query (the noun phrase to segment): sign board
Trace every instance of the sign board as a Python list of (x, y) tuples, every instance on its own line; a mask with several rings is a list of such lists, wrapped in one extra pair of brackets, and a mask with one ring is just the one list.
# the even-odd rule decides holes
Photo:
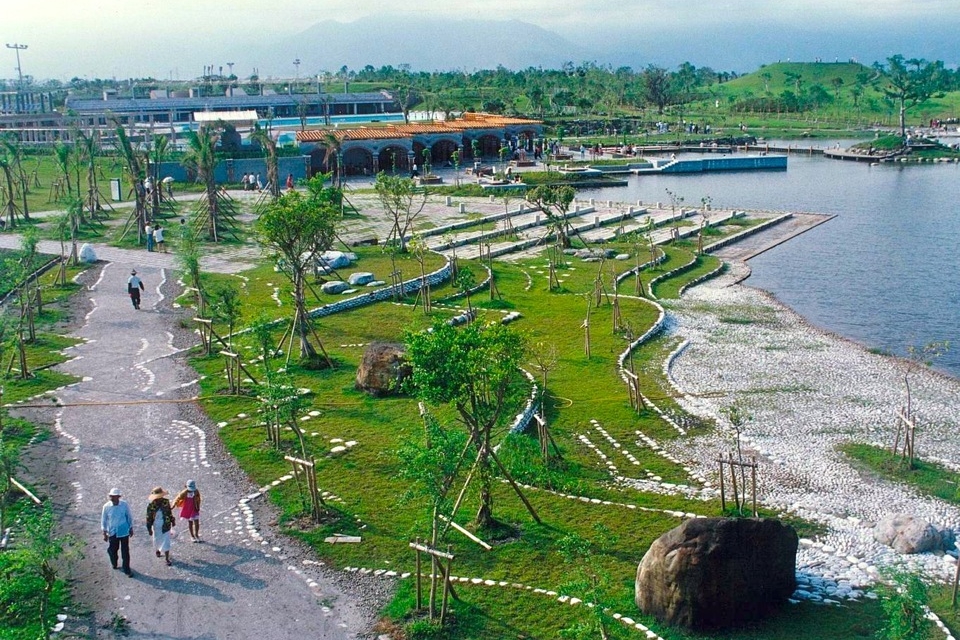
[(117, 178), (115, 179), (110, 179), (110, 189), (111, 197), (113, 201), (118, 202), (122, 200), (121, 180)]

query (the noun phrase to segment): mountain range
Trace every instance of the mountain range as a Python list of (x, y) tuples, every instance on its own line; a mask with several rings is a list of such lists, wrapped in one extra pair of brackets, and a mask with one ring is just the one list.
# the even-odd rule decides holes
[(301, 61), (298, 71), (302, 77), (346, 67), (357, 71), (367, 65), (375, 67), (408, 65), (414, 71), (493, 69), (500, 65), (513, 70), (531, 67), (558, 68), (566, 62), (577, 64), (588, 61), (603, 65), (626, 66), (639, 70), (650, 64), (673, 68), (685, 61), (719, 70), (749, 72), (768, 62), (854, 60), (868, 64), (902, 52), (905, 56), (944, 60), (950, 67), (960, 61), (956, 37), (960, 16), (947, 16), (932, 24), (890, 23), (880, 31), (857, 24), (838, 24), (813, 30), (789, 25), (745, 24), (734, 29), (727, 25), (703, 26), (693, 29), (651, 30), (637, 25), (611, 25), (602, 32), (579, 30), (562, 34), (519, 20), (456, 19), (395, 14), (371, 16), (347, 23), (327, 20), (268, 44), (250, 43), (243, 57), (255, 59), (263, 74), (291, 75), (294, 58)]

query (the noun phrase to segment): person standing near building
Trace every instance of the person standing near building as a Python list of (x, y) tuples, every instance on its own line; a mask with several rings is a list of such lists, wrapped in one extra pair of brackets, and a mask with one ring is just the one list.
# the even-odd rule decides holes
[(286, 188), (289, 192), (290, 191), (294, 190), (295, 187), (294, 182), (294, 178), (292, 173), (289, 173), (286, 180)]
[(128, 294), (130, 297), (134, 308), (138, 310), (140, 309), (141, 297), (141, 291), (146, 290), (141, 280), (137, 275), (136, 270), (132, 270), (127, 283)]
[(104, 541), (108, 543), (108, 555), (113, 569), (118, 569), (118, 549), (122, 564), (121, 565), (123, 572), (129, 576), (133, 575), (130, 565), (129, 539), (133, 536), (133, 518), (128, 504), (121, 499), (122, 495), (119, 488), (112, 488), (108, 494), (108, 501), (102, 506), (101, 521), (101, 527)]
[(196, 543), (201, 543), (200, 532), (200, 514), (201, 496), (196, 484), (195, 480), (188, 480), (184, 489), (179, 492), (173, 503), (173, 508), (180, 507), (180, 519), (187, 521), (190, 534), (193, 542)]

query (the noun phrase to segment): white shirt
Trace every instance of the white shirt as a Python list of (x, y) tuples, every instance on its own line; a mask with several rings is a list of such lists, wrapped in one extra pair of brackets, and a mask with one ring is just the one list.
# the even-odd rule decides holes
[(155, 242), (159, 243), (164, 241), (163, 234), (163, 228), (156, 228), (153, 232)]
[(101, 529), (111, 536), (121, 537), (125, 537), (130, 535), (133, 524), (133, 520), (129, 505), (122, 499), (115, 505), (109, 500), (103, 505), (101, 517)]

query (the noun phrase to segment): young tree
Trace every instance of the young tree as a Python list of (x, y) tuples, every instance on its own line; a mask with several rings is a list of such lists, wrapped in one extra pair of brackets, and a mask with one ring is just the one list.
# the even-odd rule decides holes
[(391, 231), (386, 242), (398, 244), (401, 253), (407, 253), (407, 243), (406, 236), (416, 219), (423, 210), (427, 202), (428, 194), (426, 190), (418, 188), (413, 179), (380, 172), (377, 176), (374, 186), (378, 199), (392, 222)]
[(881, 89), (884, 96), (896, 103), (898, 108), (900, 135), (906, 137), (906, 111), (926, 101), (943, 90), (945, 86), (946, 76), (944, 65), (942, 61), (929, 62), (923, 59), (914, 58), (907, 60), (901, 55), (897, 54), (887, 59), (887, 65), (877, 64), (876, 69), (885, 75), (885, 84)]
[(541, 185), (527, 192), (525, 197), (530, 204), (540, 209), (547, 217), (547, 225), (556, 236), (558, 245), (563, 248), (570, 247), (570, 226), (566, 216), (575, 197), (575, 190), (567, 185), (558, 186), (550, 185)]
[[(466, 444), (465, 434), (459, 431), (444, 429), (432, 414), (423, 414), (424, 427), (424, 439), (412, 437), (402, 442), (396, 453), (400, 463), (398, 476), (409, 483), (409, 488), (403, 497), (403, 502), (425, 498), (428, 504), (430, 523), (429, 546), (436, 549), (440, 542), (442, 525), (440, 515), (449, 510), (451, 503), (449, 493), (461, 465)], [(432, 578), (428, 606), (431, 618), (436, 608), (437, 582), (440, 573), (437, 558), (431, 555), (432, 565), (431, 574)]]
[(881, 597), (881, 604), (886, 622), (877, 635), (881, 640), (923, 640), (928, 637), (930, 623), (926, 616), (926, 606), (929, 598), (927, 587), (918, 575), (900, 570), (885, 571), (886, 582), (879, 585), (879, 590)]
[[(324, 187), (324, 175), (313, 177), (308, 183), (308, 192), (306, 196), (297, 191), (288, 192), (266, 207), (257, 224), (257, 230), (264, 245), (282, 259), (283, 272), (292, 280), (295, 310), (290, 332), (299, 340), (299, 353), (302, 360), (313, 362), (319, 354), (309, 340), (312, 331), (311, 320), (306, 307), (306, 280), (308, 272), (318, 255), (332, 246), (336, 238), (337, 225), (340, 219), (342, 192), (336, 187)], [(329, 366), (334, 365), (318, 339), (319, 348)]]
[(669, 74), (666, 69), (651, 64), (642, 72), (642, 76), (644, 91), (644, 98), (646, 102), (657, 107), (658, 114), (663, 114), (665, 107), (671, 103), (673, 99), (673, 93)]
[(128, 224), (132, 222), (136, 225), (138, 237), (138, 244), (142, 239), (147, 220), (146, 193), (141, 184), (144, 175), (142, 159), (133, 146), (127, 135), (125, 128), (115, 119), (116, 148), (125, 162), (128, 176), (131, 182), (133, 192), (135, 196), (134, 210)]
[(281, 191), (279, 181), (279, 175), (277, 149), (277, 144), (268, 130), (262, 128), (257, 124), (250, 138), (259, 143), (266, 153), (266, 172), (268, 188), (270, 193), (274, 199), (279, 198)]
[(219, 232), (222, 226), (220, 215), (224, 199), (217, 190), (214, 173), (217, 162), (215, 151), (216, 144), (219, 139), (219, 131), (209, 126), (203, 125), (195, 132), (188, 132), (188, 149), (181, 162), (187, 169), (196, 173), (197, 179), (204, 187), (204, 195), (197, 203), (197, 223), (202, 225), (206, 228), (207, 238), (215, 242), (219, 241)]
[[(525, 340), (521, 335), (500, 324), (483, 325), (475, 322), (459, 329), (437, 320), (430, 331), (408, 332), (406, 336), (407, 355), (412, 371), (405, 385), (419, 398), (431, 405), (449, 404), (454, 407), (467, 430), (469, 446), (478, 453), (468, 478), (478, 475), (480, 505), (474, 522), (481, 529), (494, 524), (492, 487), (494, 463), (511, 483), (537, 522), (539, 518), (497, 458), (492, 441), (494, 430), (505, 426), (510, 417), (508, 408), (517, 397), (522, 385), (519, 367), (525, 351)], [(455, 507), (459, 505), (467, 487), (466, 483)]]

